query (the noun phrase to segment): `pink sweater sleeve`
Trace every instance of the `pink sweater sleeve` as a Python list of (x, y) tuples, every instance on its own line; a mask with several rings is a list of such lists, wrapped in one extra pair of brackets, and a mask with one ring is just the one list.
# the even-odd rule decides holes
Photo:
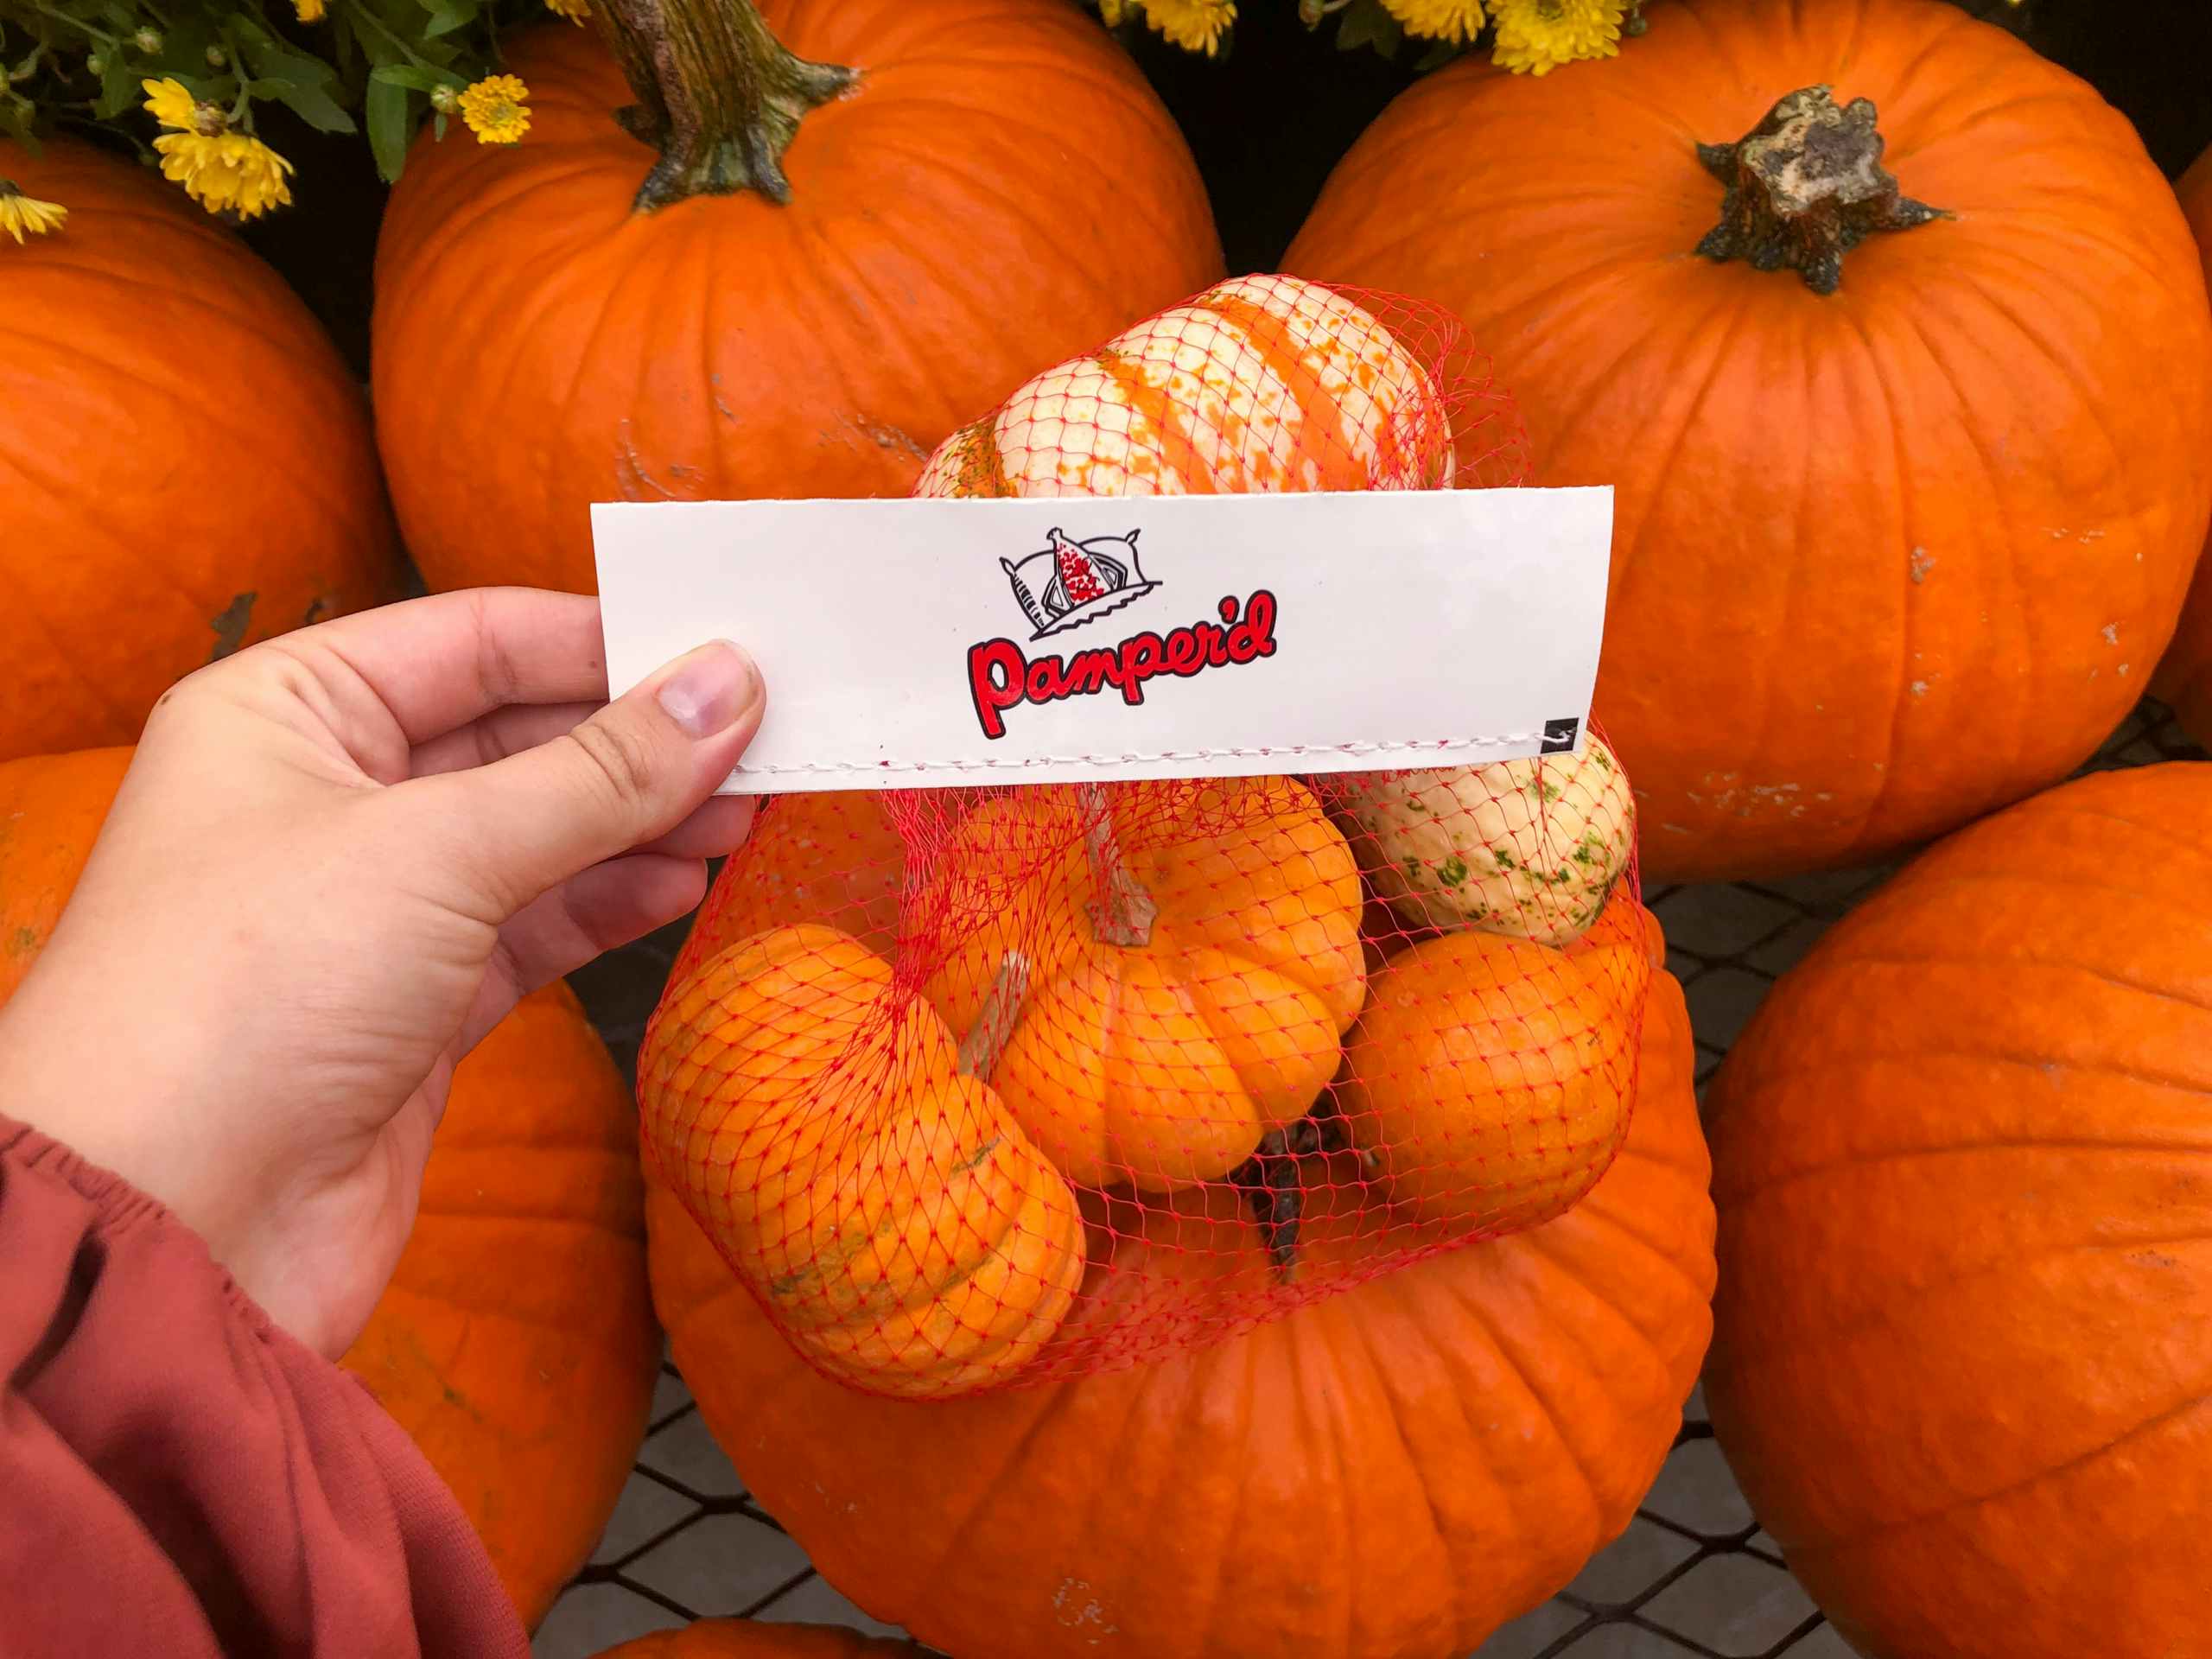
[(358, 1382), (276, 1327), (212, 1260), (200, 1239), (148, 1197), (26, 1126), (0, 1117), (0, 1582), (5, 1588), (8, 1652), (196, 1659), (239, 1656), (522, 1658), (527, 1642), (479, 1539), (427, 1461)]

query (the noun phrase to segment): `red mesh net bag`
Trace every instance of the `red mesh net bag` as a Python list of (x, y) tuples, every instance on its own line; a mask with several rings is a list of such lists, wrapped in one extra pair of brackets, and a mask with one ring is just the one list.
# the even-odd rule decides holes
[[(1439, 771), (785, 795), (765, 804), (749, 842), (724, 868), (677, 964), (639, 1061), (644, 1139), (659, 1173), (791, 1343), (817, 1366), (856, 1388), (936, 1398), (1110, 1369), (1222, 1337), (1436, 1252), (1539, 1224), (1573, 1205), (1599, 1178), (1625, 1137), (1655, 936), (1637, 899), (1631, 798), (1618, 762), (1594, 734), (1578, 753)], [(1526, 453), (1515, 411), (1448, 315), (1385, 296), (1257, 276), (1224, 284), (1038, 377), (932, 456), (917, 493), (995, 495), (1477, 487), (1522, 482)], [(1138, 575), (1134, 560), (1063, 539), (1020, 563), (1026, 602), (1051, 617), (1109, 604)]]

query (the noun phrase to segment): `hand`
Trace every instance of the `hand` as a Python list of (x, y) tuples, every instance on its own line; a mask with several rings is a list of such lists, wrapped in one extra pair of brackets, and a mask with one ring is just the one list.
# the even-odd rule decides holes
[(709, 798), (757, 730), (765, 694), (751, 660), (729, 645), (702, 646), (610, 705), (594, 600), (505, 588), (442, 595), (338, 620), (270, 640), (188, 677), (156, 707), (78, 888), (45, 953), (0, 1016), (0, 1107), (166, 1202), (277, 1322), (327, 1356), (348, 1347), (386, 1284), (412, 1224), (423, 1167), (455, 1064), (528, 991), (695, 907), (705, 888), (705, 859), (735, 848), (751, 823), (748, 800)]

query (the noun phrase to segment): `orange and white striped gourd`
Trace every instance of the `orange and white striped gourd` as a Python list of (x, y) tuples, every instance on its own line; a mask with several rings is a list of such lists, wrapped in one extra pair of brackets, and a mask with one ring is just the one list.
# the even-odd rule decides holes
[(1321, 284), (1281, 276), (1253, 276), (1224, 283), (1132, 327), (1100, 349), (1045, 370), (1014, 393), (995, 412), (952, 434), (933, 454), (913, 493), (921, 496), (1086, 497), (1440, 487), (1452, 482), (1454, 461), (1448, 413), (1430, 377), (1383, 321), (1347, 296)]

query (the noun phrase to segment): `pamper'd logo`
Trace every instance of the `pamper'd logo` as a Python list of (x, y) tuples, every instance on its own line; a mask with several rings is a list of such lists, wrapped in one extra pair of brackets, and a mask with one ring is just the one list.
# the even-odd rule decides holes
[[(1143, 702), (1145, 682), (1160, 675), (1187, 678), (1205, 670), (1246, 664), (1274, 654), (1276, 601), (1262, 588), (1243, 601), (1224, 595), (1216, 607), (1219, 622), (1202, 620), (1166, 632), (1137, 631), (1111, 646), (1031, 657), (1012, 639), (999, 638), (973, 645), (968, 654), (969, 682), (976, 714), (987, 740), (1003, 737), (1007, 711), (1024, 703), (1046, 703), (1116, 689), (1128, 706)], [(1084, 626), (1135, 603), (1162, 587), (1143, 572), (1137, 549), (1138, 532), (1076, 542), (1057, 527), (1048, 532), (1048, 546), (1018, 561), (1000, 560), (1018, 606), (1031, 626), (1030, 644)]]

